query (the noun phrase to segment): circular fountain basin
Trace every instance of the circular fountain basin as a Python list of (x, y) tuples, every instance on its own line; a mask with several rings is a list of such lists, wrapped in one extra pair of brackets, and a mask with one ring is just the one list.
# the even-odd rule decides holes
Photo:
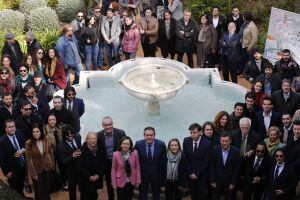
[(146, 64), (132, 69), (126, 72), (119, 81), (126, 88), (129, 93), (138, 98), (149, 101), (157, 101), (166, 100), (171, 98), (177, 95), (188, 81), (188, 77), (181, 71), (171, 67), (154, 64)]

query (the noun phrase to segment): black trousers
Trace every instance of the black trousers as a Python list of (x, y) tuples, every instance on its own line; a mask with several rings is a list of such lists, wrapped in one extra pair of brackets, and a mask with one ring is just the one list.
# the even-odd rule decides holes
[(74, 171), (67, 171), (68, 184), (69, 200), (74, 200), (78, 199), (76, 197), (76, 189), (78, 184), (78, 180), (76, 175), (76, 171), (74, 174)]
[(126, 183), (124, 187), (120, 188), (118, 186), (117, 191), (117, 196), (118, 198), (116, 199), (121, 200), (132, 200), (133, 197), (134, 185), (133, 185), (129, 182), (127, 183)]
[(234, 200), (236, 199), (236, 195), (237, 191), (235, 188), (233, 190), (229, 190), (229, 186), (218, 186), (217, 184), (217, 188), (213, 188), (212, 195), (212, 200), (219, 200), (221, 196), (224, 196), (225, 198), (225, 200)]
[(155, 57), (156, 55), (156, 43), (149, 43), (149, 40), (145, 39), (144, 42), (141, 42), (142, 48), (144, 53), (144, 57)]
[(178, 188), (178, 182), (176, 181), (167, 181), (166, 183), (165, 190), (166, 200), (181, 200), (182, 198), (182, 193)]
[(163, 57), (163, 58), (167, 58), (170, 53), (170, 58), (173, 59), (174, 59), (175, 53), (175, 41), (173, 40), (167, 40), (166, 42), (166, 46), (161, 46), (161, 53)]
[(110, 200), (114, 200), (114, 190), (111, 183), (111, 174), (112, 160), (108, 159), (107, 158), (105, 165), (105, 174), (104, 174), (105, 176), (106, 184), (108, 195), (108, 199)]
[(34, 190), (35, 200), (50, 200), (50, 172), (48, 171), (43, 171), (42, 173), (38, 174), (38, 179), (37, 181), (33, 179), (33, 186)]
[(151, 186), (152, 196), (153, 196), (153, 200), (160, 200), (160, 185), (159, 180), (155, 180), (153, 179), (154, 175), (152, 177), (148, 177), (148, 180), (142, 180), (142, 182), (139, 189), (139, 200), (148, 200), (148, 197), (149, 185)]
[(225, 81), (229, 81), (229, 71), (230, 73), (231, 79), (233, 83), (237, 83), (237, 77), (238, 63), (234, 63), (230, 62), (230, 59), (229, 61), (228, 56), (224, 55), (222, 57), (222, 70), (223, 76)]
[(8, 183), (11, 188), (15, 190), (20, 194), (23, 196), (24, 195), (23, 193), (25, 177), (25, 168), (22, 168), (19, 173), (18, 176), (13, 175), (10, 179), (7, 180)]
[(80, 200), (96, 200), (98, 199), (98, 195), (97, 190), (93, 192), (84, 192), (82, 191), (80, 196)]
[(193, 56), (193, 52), (191, 47), (190, 49), (186, 49), (186, 51), (184, 52), (178, 52), (177, 55), (177, 61), (182, 62), (182, 59), (185, 52), (187, 55), (188, 61), (188, 65), (191, 69), (192, 68), (194, 67)]
[[(243, 200), (252, 200), (252, 199), (254, 200), (259, 199), (257, 200), (261, 199), (262, 195), (263, 195), (265, 186), (263, 185), (259, 185), (251, 184), (249, 185), (245, 185), (243, 193)], [(252, 197), (253, 195), (253, 199)]]
[(206, 182), (207, 184), (206, 178), (202, 180), (189, 180), (189, 186), (191, 197), (192, 200), (205, 200), (207, 199), (206, 190)]

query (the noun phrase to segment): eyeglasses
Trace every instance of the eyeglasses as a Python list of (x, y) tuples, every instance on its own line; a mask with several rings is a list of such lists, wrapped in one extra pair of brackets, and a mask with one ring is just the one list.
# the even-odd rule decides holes
[(44, 52), (39, 52), (36, 54), (44, 54)]
[(27, 111), (31, 111), (33, 109), (31, 108), (25, 108), (22, 110)]
[(262, 150), (256, 150), (256, 153), (264, 153), (264, 151)]
[(275, 158), (283, 158), (285, 156), (283, 155), (275, 155)]
[(95, 11), (95, 13), (100, 13), (100, 11)]
[(73, 93), (68, 93), (67, 96), (75, 96), (75, 94)]
[(67, 31), (72, 32), (73, 32), (73, 29), (70, 29)]
[(27, 72), (27, 70), (19, 70), (19, 72)]
[(3, 74), (7, 75), (9, 73), (7, 72), (1, 72), (1, 74)]
[(79, 18), (83, 18), (85, 16), (76, 16)]

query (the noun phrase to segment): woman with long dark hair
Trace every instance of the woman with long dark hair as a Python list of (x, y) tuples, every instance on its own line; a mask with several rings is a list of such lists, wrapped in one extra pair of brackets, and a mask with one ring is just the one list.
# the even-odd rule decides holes
[(207, 55), (212, 53), (216, 53), (217, 43), (217, 32), (213, 25), (209, 23), (209, 20), (207, 15), (206, 14), (202, 14), (200, 18), (199, 32), (197, 40), (197, 65), (202, 68)]
[(38, 70), (37, 68), (33, 63), (33, 59), (31, 54), (25, 54), (23, 58), (23, 62), (27, 65), (29, 72), (29, 73), (32, 77), (34, 76), (34, 72)]
[(61, 89), (64, 89), (67, 85), (66, 75), (64, 69), (62, 62), (58, 53), (54, 48), (50, 48), (47, 55), (46, 54), (45, 63), (44, 74), (46, 82), (47, 83), (52, 87), (53, 91), (57, 91)]
[(11, 66), (11, 57), (8, 55), (3, 55), (1, 59), (2, 68), (6, 68), (8, 70), (10, 77), (11, 77), (13, 78), (15, 74)]
[(263, 89), (264, 87), (262, 82), (260, 81), (256, 81), (253, 86), (251, 90), (252, 93), (255, 98), (255, 104), (260, 107), (262, 106), (262, 102), (264, 97), (266, 96), (263, 91)]
[(38, 71), (43, 72), (45, 67), (44, 58), (45, 60), (44, 51), (44, 50), (40, 48), (36, 50), (33, 55), (33, 63), (37, 68)]
[(94, 71), (98, 66), (98, 64), (97, 62), (99, 47), (98, 43), (99, 39), (99, 31), (97, 30), (97, 26), (95, 26), (95, 18), (92, 16), (87, 16), (85, 20), (86, 27), (82, 29), (82, 32), (80, 33), (83, 39), (85, 45), (86, 57), (86, 71), (89, 71), (91, 68), (91, 64), (93, 64)]
[(133, 144), (131, 138), (127, 136), (123, 136), (119, 141), (118, 150), (113, 153), (112, 165), (111, 172), (111, 180), (113, 188), (117, 189), (118, 200), (132, 200), (134, 187), (138, 187), (141, 182), (140, 165), (139, 160), (139, 156), (137, 151), (133, 149)]
[(186, 162), (185, 157), (181, 149), (180, 143), (178, 139), (174, 138), (169, 141), (167, 150), (167, 154), (163, 159), (162, 163), (163, 167), (162, 166), (163, 175), (162, 186), (163, 184), (162, 190), (165, 191), (166, 196), (166, 200), (181, 200), (182, 198), (182, 194), (183, 190), (187, 187), (187, 175)]
[(171, 17), (171, 12), (167, 10), (164, 13), (164, 18), (159, 22), (158, 39), (158, 43), (160, 47), (162, 56), (165, 58), (167, 58), (170, 54), (170, 58), (174, 60), (175, 52), (176, 32), (176, 20)]
[(6, 93), (12, 94), (12, 97), (15, 98), (18, 96), (18, 91), (17, 93), (15, 82), (13, 78), (11, 77), (10, 76), (9, 72), (7, 68), (1, 68), (0, 71), (0, 96), (4, 95), (2, 94), (8, 94)]
[(50, 171), (54, 168), (54, 164), (53, 153), (51, 147), (50, 141), (46, 138), (43, 132), (43, 129), (36, 124), (32, 126), (32, 131), (29, 139), (26, 143), (26, 158), (28, 174), (32, 179), (34, 188), (35, 200), (50, 200)]
[(202, 126), (203, 136), (209, 140), (211, 142), (212, 146), (220, 144), (219, 138), (220, 137), (215, 134), (214, 126), (213, 122), (207, 121), (208, 122), (204, 122)]

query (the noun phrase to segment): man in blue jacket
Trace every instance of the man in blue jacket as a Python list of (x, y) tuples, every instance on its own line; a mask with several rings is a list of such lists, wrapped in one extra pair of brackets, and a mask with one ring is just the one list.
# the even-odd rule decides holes
[(56, 48), (61, 58), (65, 69), (66, 69), (66, 73), (68, 84), (70, 84), (70, 71), (71, 69), (75, 71), (75, 78), (73, 82), (73, 84), (78, 84), (79, 82), (79, 78), (80, 72), (82, 69), (82, 62), (79, 53), (77, 40), (73, 33), (73, 29), (72, 25), (68, 24), (66, 24), (63, 29), (63, 35), (59, 37), (59, 38), (56, 44)]

